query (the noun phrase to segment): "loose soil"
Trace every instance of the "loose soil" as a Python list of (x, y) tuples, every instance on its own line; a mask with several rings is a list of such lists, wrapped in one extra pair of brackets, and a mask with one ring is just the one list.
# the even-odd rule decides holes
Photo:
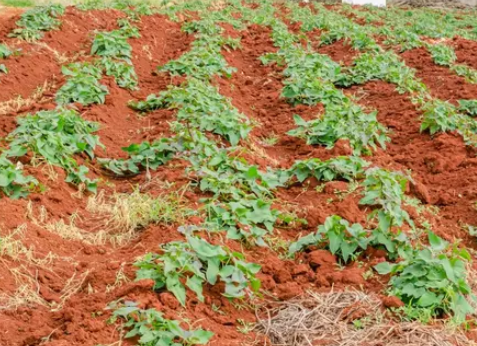
[(475, 99), (477, 94), (477, 85), (466, 83), (465, 78), (457, 75), (448, 68), (441, 66), (437, 66), (432, 60), (430, 53), (424, 48), (412, 49), (401, 54), (401, 56), (409, 67), (415, 68), (417, 72), (416, 76), (422, 80), (430, 90), (431, 95), (437, 98), (454, 102), (460, 99)]
[[(44, 226), (62, 220), (68, 224), (73, 216), (77, 226), (87, 234), (94, 235), (107, 223), (107, 216), (94, 214), (88, 208), (88, 196), (82, 196), (76, 188), (64, 182), (65, 174), (61, 169), (29, 165), (24, 168), (47, 188), (44, 192), (31, 194), (27, 200), (0, 199), (0, 236), (12, 235), (33, 252), (33, 261), (15, 261), (6, 255), (2, 257), (0, 268), (0, 302), (14, 295), (23, 299), (0, 311), (0, 345), (11, 346), (48, 345), (52, 346), (109, 345), (121, 338), (118, 325), (107, 323), (110, 313), (106, 308), (111, 302), (121, 299), (136, 301), (144, 308), (154, 308), (163, 312), (166, 318), (184, 318), (215, 333), (210, 345), (254, 345), (255, 334), (238, 332), (239, 320), (249, 323), (256, 321), (253, 309), (231, 302), (222, 296), (220, 286), (205, 287), (205, 304), (189, 293), (185, 310), (170, 293), (152, 291), (153, 281), (135, 281), (134, 261), (145, 253), (158, 250), (159, 244), (182, 239), (176, 224), (151, 225), (137, 232), (137, 237), (122, 246), (114, 246), (109, 243), (97, 244), (62, 237)], [(433, 136), (420, 132), (419, 112), (406, 96), (396, 92), (393, 85), (376, 81), (346, 89), (346, 93), (356, 95), (362, 105), (378, 111), (378, 120), (392, 130), (391, 141), (385, 150), (381, 149), (366, 159), (381, 167), (400, 171), (410, 170), (414, 181), (407, 193), (423, 202), (423, 210), (405, 207), (418, 224), (427, 219), (438, 234), (448, 240), (461, 239), (463, 245), (477, 250), (477, 242), (462, 228), (464, 224), (477, 225), (477, 160), (475, 150), (466, 146), (458, 134), (450, 133)], [(263, 66), (257, 58), (267, 52), (275, 52), (269, 29), (253, 25), (240, 32), (224, 25), (227, 34), (241, 38), (242, 50), (223, 51), (226, 61), (238, 70), (230, 79), (217, 78), (213, 81), (223, 95), (230, 98), (234, 106), (258, 123), (251, 134), (250, 161), (262, 167), (289, 168), (296, 160), (315, 157), (323, 160), (352, 153), (347, 142), (340, 140), (333, 149), (312, 146), (286, 133), (295, 127), (292, 115), (297, 114), (310, 121), (324, 112), (322, 106), (292, 106), (281, 96), (282, 78), (280, 66)], [(119, 88), (110, 77), (102, 81), (110, 91), (105, 104), (78, 108), (84, 118), (101, 123), (99, 135), (106, 149), (97, 151), (98, 157), (125, 157), (122, 147), (145, 140), (151, 141), (171, 135), (168, 122), (175, 120), (175, 111), (159, 110), (147, 115), (138, 115), (127, 106), (128, 101), (142, 99), (180, 81), (156, 73), (156, 68), (188, 51), (194, 38), (182, 32), (179, 25), (160, 15), (144, 17), (138, 25), (143, 37), (129, 40), (134, 52), (133, 63), (139, 78), (140, 90), (132, 92)], [(0, 23), (0, 40), (22, 51), (22, 55), (4, 60), (10, 73), (0, 76), (0, 102), (29, 97), (36, 92), (42, 93), (42, 100), (0, 117), (0, 136), (4, 137), (15, 128), (17, 118), (30, 112), (54, 108), (54, 94), (65, 81), (59, 70), (64, 63), (90, 51), (93, 30), (114, 30), (121, 13), (115, 10), (83, 12), (68, 7), (62, 30), (49, 33), (38, 44), (26, 44), (7, 37), (18, 17), (17, 13)], [(325, 292), (357, 288), (382, 296), (387, 279), (374, 276), (364, 279), (370, 268), (385, 258), (379, 251), (368, 251), (352, 264), (340, 268), (335, 257), (325, 250), (312, 248), (294, 260), (285, 260), (278, 249), (244, 248), (235, 241), (226, 244), (235, 250), (244, 252), (248, 261), (262, 264), (260, 277), (266, 295), (280, 301), (296, 297), (311, 289)], [(370, 210), (359, 205), (359, 192), (347, 193), (348, 183), (330, 182), (321, 187), (315, 180), (299, 185), (277, 191), (277, 208), (286, 209), (307, 220), (308, 225), (276, 229), (280, 238), (290, 240), (314, 231), (330, 215), (337, 214), (352, 222), (364, 223)], [(185, 175), (186, 163), (178, 161), (152, 172), (149, 180), (145, 173), (122, 181), (108, 176), (94, 162), (89, 165), (94, 175), (101, 178), (100, 190), (106, 197), (115, 192), (131, 193), (139, 186), (142, 192), (157, 196), (181, 191), (190, 184)], [(477, 85), (470, 85), (447, 69), (434, 64), (425, 50), (418, 49), (401, 54), (406, 62), (428, 86), (434, 96), (452, 101), (477, 98)], [(338, 62), (349, 64), (356, 53), (341, 41), (316, 49)], [(456, 40), (458, 59), (471, 65), (475, 58), (474, 43)], [(200, 194), (189, 188), (180, 198), (182, 204), (194, 210), (200, 205)], [(188, 224), (199, 223), (198, 219), (190, 218)], [(132, 341), (125, 340), (123, 345), (134, 345)]]

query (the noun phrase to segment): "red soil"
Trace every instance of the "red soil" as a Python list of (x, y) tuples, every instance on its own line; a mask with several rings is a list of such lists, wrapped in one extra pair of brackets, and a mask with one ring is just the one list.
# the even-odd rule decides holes
[(352, 64), (352, 63), (355, 58), (359, 53), (359, 51), (354, 50), (352, 46), (342, 39), (329, 45), (323, 45), (316, 48), (316, 51), (321, 54), (328, 55), (335, 61), (347, 66)]
[(18, 19), (18, 15), (19, 15), (24, 11), (21, 8), (9, 7), (0, 6), (0, 34), (2, 37), (7, 35), (15, 25), (15, 23)]
[(457, 57), (458, 58), (457, 62), (462, 64), (466, 64), (477, 70), (477, 42), (469, 40), (464, 39), (457, 36), (454, 40), (454, 46)]
[(0, 102), (10, 100), (18, 97), (27, 98), (35, 92), (39, 88), (43, 87), (45, 82), (54, 83), (57, 81), (57, 77), (61, 74), (60, 66), (53, 55), (45, 48), (38, 46), (27, 49), (23, 49), (24, 45), (21, 45), (21, 56), (9, 58), (3, 62), (10, 73), (0, 76), (2, 85), (0, 92)]
[[(182, 238), (175, 225), (153, 225), (139, 231), (136, 239), (124, 246), (92, 245), (80, 241), (64, 239), (34, 222), (41, 206), (45, 208), (48, 224), (77, 214), (81, 217), (77, 224), (87, 232), (97, 232), (97, 225), (107, 222), (86, 210), (87, 198), (78, 198), (77, 190), (64, 182), (64, 171), (55, 168), (53, 173), (40, 166), (26, 168), (46, 186), (46, 192), (32, 194), (27, 200), (0, 199), (0, 235), (5, 236), (25, 224), (21, 239), (24, 245), (33, 249), (36, 258), (43, 258), (51, 252), (54, 256), (51, 260), (36, 264), (2, 257), (0, 295), (11, 295), (21, 286), (38, 281), (37, 293), (41, 304), (32, 301), (13, 310), (0, 310), (0, 345), (11, 346), (39, 345), (44, 341), (53, 346), (110, 344), (119, 339), (118, 326), (106, 323), (111, 313), (104, 308), (112, 301), (123, 299), (138, 301), (143, 308), (157, 308), (168, 318), (184, 317), (216, 333), (210, 345), (252, 344), (255, 334), (244, 335), (237, 330), (238, 319), (254, 322), (254, 310), (240, 309), (221, 295), (220, 287), (205, 287), (205, 304), (189, 294), (186, 310), (168, 293), (155, 293), (149, 281), (127, 282), (115, 287), (117, 271), (122, 268), (131, 281), (135, 276), (132, 264), (138, 256), (157, 250), (159, 244)], [(475, 242), (459, 227), (463, 223), (477, 225), (477, 212), (473, 205), (477, 195), (477, 161), (474, 151), (466, 147), (458, 135), (444, 134), (433, 137), (419, 132), (419, 113), (406, 97), (394, 91), (394, 86), (381, 82), (373, 82), (361, 87), (352, 87), (346, 92), (359, 93), (362, 104), (378, 110), (378, 120), (393, 130), (387, 150), (381, 150), (367, 159), (382, 167), (400, 170), (410, 169), (415, 182), (410, 192), (426, 205), (439, 207), (439, 216), (423, 212), (438, 234), (450, 240), (456, 237), (464, 239), (465, 245), (475, 248)], [(282, 84), (281, 67), (262, 65), (258, 58), (262, 53), (275, 51), (266, 28), (252, 26), (240, 34), (227, 27), (227, 33), (242, 36), (242, 50), (222, 52), (230, 65), (239, 70), (231, 79), (217, 78), (214, 82), (238, 109), (260, 123), (251, 134), (251, 142), (263, 148), (263, 153), (253, 152), (255, 162), (261, 166), (289, 167), (295, 160), (313, 157), (323, 159), (351, 153), (348, 144), (340, 141), (332, 150), (311, 146), (285, 133), (294, 127), (293, 113), (310, 120), (323, 111), (322, 107), (291, 106), (280, 95)], [(107, 148), (107, 153), (98, 152), (99, 156), (123, 156), (121, 147), (144, 140), (153, 140), (170, 134), (167, 122), (176, 119), (173, 111), (161, 110), (139, 117), (127, 107), (127, 102), (165, 89), (171, 82), (170, 77), (155, 74), (156, 67), (186, 52), (192, 39), (179, 30), (179, 25), (159, 15), (143, 18), (139, 25), (143, 38), (130, 40), (134, 54), (133, 62), (140, 81), (140, 91), (129, 92), (119, 88), (108, 77), (102, 81), (110, 90), (106, 104), (81, 108), (84, 118), (101, 123), (100, 138)], [(247, 259), (263, 266), (260, 276), (264, 289), (279, 300), (293, 298), (311, 287), (324, 291), (354, 287), (380, 293), (385, 284), (374, 277), (365, 281), (363, 274), (372, 266), (384, 259), (378, 250), (364, 254), (362, 268), (356, 262), (340, 269), (334, 256), (325, 250), (311, 249), (295, 261), (283, 260), (271, 249), (244, 249)], [(277, 229), (282, 238), (289, 239), (314, 231), (329, 215), (338, 214), (352, 222), (364, 223), (369, 210), (358, 205), (359, 193), (343, 194), (349, 186), (342, 182), (327, 182), (322, 193), (316, 192), (317, 182), (311, 181), (308, 186), (295, 186), (277, 191), (277, 207), (289, 210), (306, 219), (308, 226)], [(50, 97), (64, 81), (59, 72), (60, 65), (46, 48), (24, 45), (23, 55), (4, 61), (11, 73), (0, 77), (0, 100), (9, 100), (19, 94), (26, 97), (46, 81), (56, 81)], [(71, 57), (79, 50), (90, 51), (91, 30), (112, 30), (119, 14), (112, 11), (97, 11), (86, 14), (69, 9), (65, 17), (64, 30), (48, 34), (43, 41), (50, 47)], [(476, 87), (466, 83), (445, 69), (434, 65), (425, 51), (417, 50), (402, 54), (408, 64), (418, 69), (418, 74), (435, 95), (446, 99), (477, 98)], [(153, 172), (149, 184), (145, 174), (126, 180), (110, 180), (99, 187), (108, 195), (113, 191), (131, 193), (136, 185), (154, 196), (175, 191), (190, 182), (185, 175), (185, 164), (180, 161)], [(319, 51), (345, 63), (351, 58), (349, 48), (340, 42)], [(15, 128), (15, 116), (21, 113), (0, 117), (0, 135), (4, 136)], [(188, 192), (183, 195), (185, 204), (194, 210), (200, 205), (199, 194)], [(0, 41), (12, 29), (15, 18), (0, 23)], [(48, 101), (31, 107), (30, 111), (51, 108), (53, 103)], [(273, 135), (277, 137), (277, 144), (264, 146), (263, 141)], [(108, 179), (94, 164), (92, 174)], [(242, 251), (240, 243), (228, 242), (232, 249)], [(419, 215), (410, 207), (411, 214), (419, 224)], [(212, 304), (220, 308), (221, 313), (214, 312)], [(191, 217), (189, 223), (198, 222)]]
[(417, 71), (416, 76), (422, 80), (428, 87), (431, 93), (434, 97), (455, 102), (460, 99), (475, 99), (477, 94), (477, 85), (473, 85), (466, 82), (464, 78), (457, 75), (447, 67), (439, 66), (434, 63), (430, 54), (425, 48), (412, 49), (401, 54), (401, 56), (409, 67), (415, 68)]

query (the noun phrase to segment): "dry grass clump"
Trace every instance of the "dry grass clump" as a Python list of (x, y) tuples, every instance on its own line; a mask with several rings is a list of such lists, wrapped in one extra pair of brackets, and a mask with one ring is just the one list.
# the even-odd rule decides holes
[(269, 345), (280, 346), (315, 346), (320, 345), (335, 346), (471, 346), (476, 344), (458, 331), (449, 330), (443, 325), (426, 325), (416, 322), (398, 322), (392, 319), (382, 312), (382, 303), (377, 297), (356, 291), (351, 292), (334, 292), (322, 294), (310, 292), (305, 296), (283, 303), (275, 309), (265, 311), (267, 318), (263, 318), (262, 310), (255, 330), (269, 338)]
[(52, 98), (49, 96), (45, 96), (45, 94), (57, 87), (56, 86), (55, 82), (51, 80), (46, 80), (44, 84), (40, 86), (26, 99), (19, 96), (17, 98), (2, 102), (0, 102), (0, 115), (14, 114), (18, 112), (25, 107), (29, 107), (36, 103), (45, 102)]
[(45, 255), (39, 256), (33, 247), (28, 247), (23, 243), (27, 226), (22, 225), (9, 234), (3, 235), (0, 232), (0, 265), (4, 266), (12, 276), (15, 281), (15, 291), (11, 292), (3, 292), (0, 286), (0, 310), (7, 310), (16, 309), (22, 306), (28, 306), (37, 305), (52, 308), (61, 308), (66, 300), (67, 300), (80, 288), (88, 272), (81, 275), (81, 284), (78, 284), (77, 274), (68, 280), (62, 292), (58, 302), (47, 302), (40, 293), (40, 283), (38, 278), (39, 268), (46, 270), (54, 274), (51, 268), (53, 262), (58, 260), (72, 262), (71, 258), (67, 257), (60, 257), (50, 251)]
[(108, 196), (103, 191), (94, 196), (89, 198), (86, 210), (89, 214), (83, 219), (77, 214), (72, 215), (68, 220), (50, 221), (45, 208), (40, 207), (39, 215), (35, 216), (32, 205), (29, 206), (28, 217), (39, 226), (43, 227), (65, 239), (81, 241), (91, 245), (103, 245), (109, 243), (115, 246), (121, 246), (128, 243), (138, 235), (139, 231), (152, 224), (163, 224), (182, 223), (190, 211), (185, 205), (181, 192), (165, 194), (155, 197), (137, 190), (129, 194), (125, 193), (114, 193)]
[(111, 233), (113, 233), (123, 230), (130, 232), (143, 228), (153, 223), (161, 223), (168, 224), (182, 221), (184, 216), (183, 213), (184, 208), (182, 204), (180, 195), (176, 194), (164, 194), (157, 197), (136, 190), (130, 194), (117, 193), (108, 196), (102, 191), (95, 196), (91, 197), (88, 202), (87, 210), (93, 214), (96, 221), (99, 221), (100, 227)]
[(33, 248), (25, 246), (21, 239), (22, 239), (27, 228), (27, 225), (21, 225), (12, 232), (6, 235), (0, 234), (0, 259), (7, 258), (13, 261), (42, 266), (48, 265), (55, 259), (55, 255), (50, 252), (41, 258), (37, 256)]
[(48, 302), (43, 299), (40, 294), (40, 286), (37, 275), (31, 275), (26, 267), (20, 266), (21, 267), (9, 269), (10, 273), (14, 276), (17, 288), (16, 291), (10, 294), (8, 293), (0, 292), (0, 310), (7, 310), (16, 309), (21, 306), (30, 305), (48, 306)]
[(49, 231), (58, 235), (64, 239), (69, 240), (74, 240), (83, 242), (90, 245), (103, 245), (110, 241), (114, 243), (122, 243), (122, 237), (113, 237), (109, 235), (104, 231), (94, 232), (89, 232), (82, 229), (76, 225), (77, 214), (74, 214), (66, 223), (63, 219), (56, 222), (41, 224), (41, 226), (45, 228)]
[(20, 266), (17, 268), (13, 268), (9, 270), (11, 272), (15, 279), (17, 289), (11, 293), (6, 293), (0, 292), (0, 310), (15, 310), (22, 306), (43, 306), (48, 308), (52, 311), (58, 311), (62, 309), (66, 301), (68, 300), (79, 291), (83, 289), (84, 283), (90, 272), (90, 270), (80, 274), (75, 272), (66, 282), (65, 285), (61, 291), (57, 301), (47, 302), (40, 293), (40, 283), (38, 279), (38, 271), (33, 272), (24, 266)]
[(33, 253), (31, 249), (26, 247), (17, 237), (21, 237), (23, 234), (26, 227), (23, 225), (11, 233), (7, 235), (0, 235), (0, 257), (7, 256), (13, 260), (19, 260), (22, 258), (20, 257), (33, 258)]

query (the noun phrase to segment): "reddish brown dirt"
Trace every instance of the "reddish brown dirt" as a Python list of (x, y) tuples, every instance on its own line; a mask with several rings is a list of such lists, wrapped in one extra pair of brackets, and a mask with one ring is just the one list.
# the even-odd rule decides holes
[(15, 25), (15, 23), (18, 19), (18, 17), (23, 11), (24, 10), (20, 8), (8, 7), (0, 6), (0, 37), (5, 37), (11, 30)]
[(125, 16), (121, 11), (113, 10), (101, 10), (81, 11), (69, 6), (63, 16), (60, 30), (47, 32), (42, 40), (52, 48), (70, 56), (84, 50), (89, 53), (91, 42), (94, 37), (95, 31), (109, 31), (117, 29), (117, 19)]
[(458, 76), (448, 68), (436, 65), (425, 48), (419, 48), (403, 52), (401, 56), (409, 67), (415, 68), (417, 71), (416, 76), (422, 80), (428, 87), (433, 96), (441, 99), (455, 102), (460, 99), (475, 99), (477, 94), (477, 85), (473, 85), (466, 82), (465, 78)]
[(334, 61), (339, 62), (346, 66), (351, 65), (356, 56), (360, 53), (352, 48), (353, 47), (347, 43), (342, 39), (333, 43), (329, 45), (323, 45), (315, 49), (321, 54), (329, 55)]
[(477, 42), (469, 40), (464, 39), (457, 36), (454, 40), (454, 46), (457, 57), (458, 58), (457, 62), (462, 64), (466, 64), (477, 70)]
[(9, 73), (0, 75), (0, 82), (2, 85), (0, 92), (0, 102), (6, 101), (17, 98), (20, 96), (25, 99), (31, 96), (38, 88), (42, 88), (45, 83), (54, 83), (61, 74), (60, 65), (50, 51), (42, 47), (38, 46), (27, 50), (22, 50), (21, 56), (15, 57), (11, 57), (3, 61)]
[[(348, 13), (350, 14), (346, 14), (346, 17), (352, 20), (358, 24), (361, 25), (366, 25), (367, 23), (365, 19), (360, 17), (353, 13)], [(360, 8), (358, 7), (357, 7), (358, 9)], [(373, 24), (374, 26), (374, 23)]]
[[(254, 334), (244, 335), (238, 331), (238, 318), (252, 323), (255, 317), (253, 309), (244, 309), (223, 298), (219, 286), (205, 288), (205, 303), (201, 303), (189, 292), (186, 310), (169, 293), (153, 291), (150, 281), (124, 282), (115, 287), (118, 271), (122, 268), (129, 281), (135, 278), (133, 263), (136, 258), (150, 251), (157, 251), (159, 244), (182, 238), (175, 224), (152, 225), (138, 231), (136, 239), (124, 246), (92, 245), (75, 240), (66, 240), (33, 220), (39, 218), (40, 206), (45, 208), (48, 223), (69, 219), (73, 215), (79, 215), (77, 226), (91, 233), (98, 232), (98, 225), (107, 221), (86, 210), (87, 198), (80, 198), (77, 189), (65, 183), (63, 170), (41, 166), (24, 168), (45, 186), (46, 191), (31, 194), (27, 200), (0, 199), (0, 235), (5, 236), (20, 228), (16, 238), (31, 249), (36, 259), (43, 259), (51, 252), (55, 257), (41, 263), (27, 262), (23, 256), (17, 260), (2, 255), (0, 298), (12, 295), (21, 286), (33, 287), (40, 300), (9, 310), (0, 310), (0, 346), (52, 345), (57, 346), (111, 344), (119, 339), (118, 324), (107, 324), (111, 312), (104, 309), (110, 302), (121, 299), (138, 301), (141, 307), (159, 309), (168, 318), (186, 318), (216, 333), (210, 345), (223, 346), (253, 343)], [(382, 167), (398, 170), (410, 169), (415, 182), (408, 194), (418, 197), (426, 207), (439, 207), (439, 215), (433, 215), (428, 209), (420, 215), (412, 208), (406, 208), (419, 225), (421, 216), (428, 219), (437, 233), (449, 240), (460, 237), (469, 248), (477, 245), (459, 226), (464, 223), (477, 226), (477, 212), (473, 206), (477, 195), (477, 161), (474, 151), (465, 146), (460, 137), (454, 134), (443, 134), (433, 137), (419, 132), (419, 113), (406, 97), (395, 92), (394, 86), (381, 82), (372, 82), (363, 86), (350, 88), (347, 92), (359, 94), (362, 104), (378, 110), (378, 120), (393, 130), (387, 150), (380, 150), (367, 159)], [(263, 53), (275, 51), (266, 28), (252, 26), (240, 34), (225, 26), (227, 33), (242, 38), (242, 49), (223, 53), (230, 65), (239, 70), (231, 79), (217, 78), (214, 82), (239, 110), (258, 122), (249, 139), (264, 151), (252, 151), (251, 160), (261, 166), (289, 167), (297, 159), (316, 157), (324, 160), (334, 156), (350, 154), (348, 143), (340, 142), (331, 150), (311, 146), (285, 133), (294, 128), (293, 113), (311, 120), (323, 111), (322, 107), (292, 106), (279, 96), (282, 85), (281, 66), (263, 66), (258, 59)], [(175, 112), (163, 109), (140, 117), (127, 107), (128, 100), (141, 99), (179, 81), (155, 73), (157, 67), (187, 51), (193, 38), (181, 33), (178, 25), (156, 14), (142, 19), (140, 27), (143, 38), (130, 40), (134, 54), (133, 62), (140, 81), (140, 90), (131, 92), (118, 88), (110, 77), (102, 81), (111, 90), (104, 105), (79, 108), (84, 118), (101, 123), (100, 137), (108, 150), (98, 150), (98, 156), (124, 157), (121, 147), (144, 140), (153, 140), (170, 134), (167, 122), (175, 119)], [(247, 260), (262, 264), (261, 278), (264, 291), (280, 300), (292, 298), (311, 288), (326, 292), (332, 289), (358, 288), (381, 293), (387, 279), (374, 277), (365, 280), (363, 274), (385, 257), (378, 251), (369, 251), (360, 257), (358, 262), (340, 267), (335, 257), (323, 249), (310, 248), (295, 260), (282, 260), (279, 250), (258, 248), (244, 249), (238, 242), (227, 242), (231, 249), (244, 252)], [(295, 213), (307, 221), (307, 226), (278, 227), (277, 234), (286, 241), (313, 231), (330, 215), (337, 214), (350, 221), (365, 224), (369, 209), (359, 206), (360, 192), (346, 193), (350, 186), (343, 182), (329, 182), (323, 186), (311, 181), (278, 191), (275, 207)], [(60, 63), (39, 52), (25, 46), (24, 55), (6, 60), (11, 73), (0, 77), (0, 96), (7, 100), (18, 94), (28, 96), (40, 84), (57, 74), (57, 84), (51, 94), (65, 81), (58, 74)], [(144, 174), (125, 180), (115, 180), (103, 174), (96, 164), (89, 164), (93, 175), (104, 179), (99, 188), (107, 195), (114, 191), (130, 193), (139, 185), (143, 192), (156, 196), (176, 191), (191, 182), (185, 175), (186, 164), (180, 160), (152, 172), (150, 182)], [(56, 32), (45, 36), (44, 43), (72, 57), (77, 50), (90, 50), (91, 30), (113, 30), (118, 13), (97, 11), (87, 15), (68, 9), (65, 26), (71, 33)], [(457, 88), (451, 99), (477, 98), (473, 87), (429, 62), (425, 53), (412, 51), (405, 58), (419, 70), (419, 75), (437, 95), (444, 95), (441, 79), (450, 79), (446, 93)], [(47, 101), (13, 115), (0, 116), (0, 136), (4, 136), (15, 128), (15, 117), (25, 112), (51, 108), (54, 103)], [(320, 49), (337, 61), (349, 59), (347, 47), (340, 42)], [(183, 202), (192, 209), (199, 208), (201, 195), (191, 188), (183, 196)], [(0, 23), (0, 34), (4, 34), (12, 28), (14, 19)], [(32, 69), (32, 64), (45, 58), (45, 67)], [(276, 145), (263, 145), (272, 135), (277, 137)], [(400, 302), (386, 300), (384, 305), (395, 305)], [(197, 218), (191, 217), (187, 223), (198, 223)], [(14, 80), (23, 82), (15, 90)], [(52, 311), (61, 302), (62, 308)], [(213, 305), (223, 313), (213, 311)], [(134, 344), (125, 340), (124, 345)]]

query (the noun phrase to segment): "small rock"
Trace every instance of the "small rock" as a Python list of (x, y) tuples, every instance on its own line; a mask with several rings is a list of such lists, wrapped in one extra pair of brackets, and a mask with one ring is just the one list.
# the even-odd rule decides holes
[(48, 346), (69, 346), (71, 345), (69, 341), (63, 340), (53, 340), (48, 342)]
[(348, 190), (348, 185), (346, 182), (336, 181), (332, 181), (325, 184), (324, 192), (328, 194), (334, 194), (336, 190), (337, 191), (344, 191)]
[(330, 287), (330, 284), (326, 278), (322, 275), (316, 275), (315, 284), (318, 287)]
[(262, 286), (265, 290), (271, 291), (275, 289), (276, 287), (276, 283), (273, 278), (269, 275), (261, 275), (260, 278)]
[(273, 275), (273, 279), (278, 283), (285, 283), (291, 281), (292, 281), (292, 277), (290, 273), (284, 269), (279, 271)]
[(440, 155), (429, 155), (428, 157), (424, 158), (424, 161), (428, 169), (431, 173), (436, 174), (441, 173), (445, 171), (445, 162)]
[(431, 200), (427, 187), (423, 184), (419, 182), (415, 181), (416, 182), (411, 182), (411, 185), (410, 185), (412, 193), (422, 202), (426, 204), (430, 204)]
[(94, 253), (95, 252), (93, 248), (89, 246), (85, 246), (83, 249), (83, 253), (86, 255), (90, 255)]
[(401, 307), (405, 305), (398, 297), (394, 296), (387, 296), (389, 297), (384, 297), (381, 299), (384, 307), (389, 308), (397, 308)]
[(175, 310), (179, 308), (180, 306), (180, 304), (178, 300), (171, 294), (167, 292), (164, 292), (159, 295), (159, 298), (162, 304), (163, 304), (171, 309)]
[(344, 273), (342, 278), (342, 282), (346, 284), (357, 285), (364, 285), (365, 283), (365, 281), (363, 277), (360, 273), (354, 272), (346, 272), (348, 273)]
[(373, 259), (385, 259), (387, 255), (387, 251), (383, 249), (377, 249), (370, 247), (369, 246), (365, 252), (366, 256)]
[(292, 298), (296, 297), (302, 294), (304, 292), (303, 291), (299, 284), (295, 282), (286, 282), (288, 283), (278, 285), (276, 294), (279, 299), (284, 300), (288, 300)]
[(325, 275), (325, 276), (329, 283), (331, 285), (339, 283), (342, 283), (344, 277), (343, 272), (336, 272), (332, 273), (329, 273)]
[(60, 301), (60, 297), (49, 289), (49, 288), (42, 286), (40, 286), (40, 290), (39, 292), (42, 297), (48, 302), (54, 302), (59, 303)]
[(353, 154), (353, 150), (350, 145), (348, 140), (341, 139), (336, 142), (334, 147), (331, 150), (331, 154), (334, 156), (348, 156)]
[(309, 261), (311, 266), (314, 267), (318, 267), (324, 265), (335, 264), (336, 262), (336, 257), (328, 251), (326, 250), (318, 250), (311, 252), (309, 255)]
[(300, 275), (308, 273), (309, 270), (309, 266), (305, 264), (298, 264), (293, 270), (293, 275)]

